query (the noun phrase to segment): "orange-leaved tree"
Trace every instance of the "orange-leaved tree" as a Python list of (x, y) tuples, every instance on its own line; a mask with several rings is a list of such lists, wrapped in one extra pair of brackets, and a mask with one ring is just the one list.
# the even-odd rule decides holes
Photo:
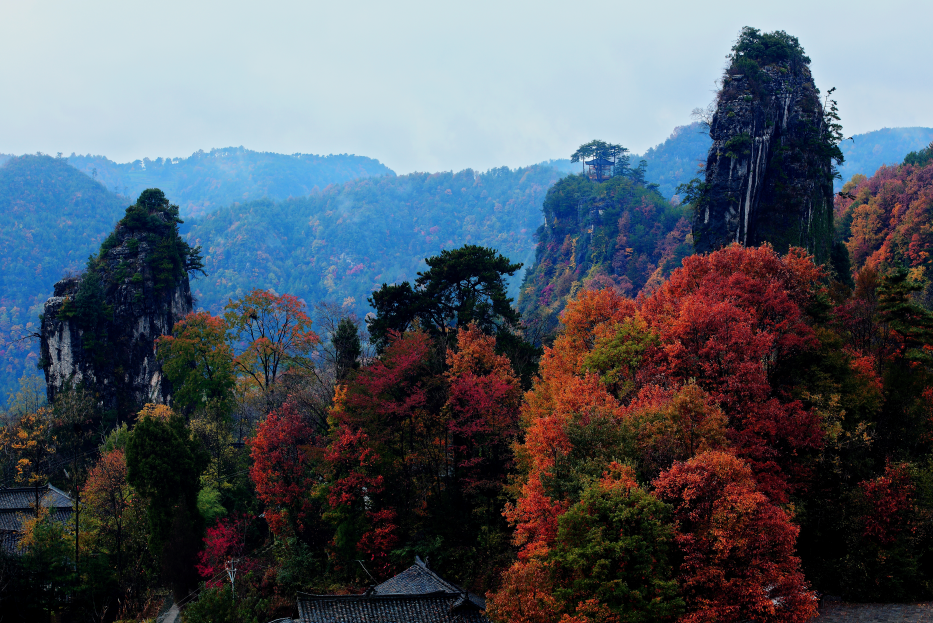
[(291, 294), (279, 295), (271, 291), (256, 289), (239, 299), (230, 300), (225, 307), (224, 319), (226, 323), (229, 337), (235, 346), (236, 354), (234, 360), (237, 369), (258, 389), (264, 392), (270, 389), (282, 373), (292, 366), (311, 367), (310, 352), (319, 341), (317, 334), (311, 330), (311, 319), (306, 311), (306, 304)]
[(554, 542), (546, 554), (536, 554), (519, 561), (505, 572), (501, 588), (491, 596), (489, 612), (493, 620), (543, 623), (637, 623), (675, 621), (685, 608), (674, 575), (673, 562), (676, 558), (673, 527), (670, 518), (671, 508), (637, 485), (632, 468), (611, 462), (601, 477), (589, 480), (580, 495), (580, 500), (560, 516)]
[[(563, 330), (541, 360), (539, 376), (522, 404), (521, 423), (526, 435), (516, 449), (520, 476), (515, 483), (515, 500), (505, 511), (514, 526), (519, 559), (505, 577), (501, 595), (518, 594), (530, 577), (538, 578), (556, 543), (562, 518), (581, 498), (588, 485), (614, 460), (627, 461), (644, 481), (701, 453), (729, 451), (743, 460), (756, 496), (768, 504), (786, 502), (791, 494), (805, 491), (814, 457), (824, 443), (819, 414), (793, 398), (799, 357), (820, 348), (809, 312), (821, 295), (821, 270), (799, 249), (780, 257), (768, 245), (754, 250), (735, 245), (703, 256), (691, 257), (652, 293), (632, 302), (611, 288), (581, 292), (562, 314)], [(789, 547), (776, 551), (783, 564), (796, 565), (792, 538)], [(750, 564), (772, 565), (772, 561), (752, 557)]]
[(32, 487), (34, 491), (34, 499), (36, 518), (40, 515), (40, 487), (47, 483), (51, 470), (51, 461), (55, 454), (57, 440), (53, 430), (53, 411), (46, 407), (41, 407), (34, 412), (26, 413), (11, 431), (11, 446), (17, 458), (15, 478), (16, 482)]
[(85, 503), (89, 513), (97, 524), (98, 536), (115, 556), (115, 563), (118, 582), (123, 585), (124, 557), (124, 549), (128, 534), (128, 517), (135, 499), (127, 482), (127, 470), (124, 450), (118, 448), (104, 453), (90, 471), (84, 489)]

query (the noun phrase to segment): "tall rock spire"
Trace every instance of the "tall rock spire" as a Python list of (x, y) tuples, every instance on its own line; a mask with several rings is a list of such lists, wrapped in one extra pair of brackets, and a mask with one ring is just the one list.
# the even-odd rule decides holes
[(841, 161), (841, 152), (838, 148), (839, 131), (834, 108), (825, 111), (809, 68), (810, 63), (796, 39), (781, 31), (763, 34), (754, 29), (745, 28), (734, 46), (718, 97), (710, 128), (713, 143), (708, 156), (701, 198), (695, 203), (694, 240), (697, 252), (708, 252), (734, 242), (754, 246), (767, 242), (783, 253), (790, 246), (804, 247), (820, 261), (828, 259), (832, 242), (833, 190), (833, 160)]
[(99, 254), (90, 258), (86, 271), (80, 276), (67, 277), (56, 284), (53, 296), (45, 303), (41, 326), (41, 360), (45, 375), (49, 400), (68, 387), (84, 386), (96, 393), (102, 407), (120, 419), (131, 414), (146, 402), (169, 402), (171, 389), (162, 377), (154, 348), (154, 340), (161, 335), (170, 333), (174, 324), (194, 309), (188, 273), (202, 268), (199, 248), (192, 248), (178, 235), (178, 207), (170, 204), (159, 189), (150, 189), (143, 192), (102, 245)]

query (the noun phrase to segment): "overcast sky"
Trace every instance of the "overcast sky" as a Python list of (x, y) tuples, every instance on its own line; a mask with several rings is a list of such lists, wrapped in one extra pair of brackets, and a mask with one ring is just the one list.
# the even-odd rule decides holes
[(811, 59), (817, 85), (824, 91), (835, 85), (846, 134), (900, 126), (933, 126), (933, 1), (644, 1), (386, 1), (156, 1), (0, 0), (0, 153), (93, 153), (123, 162), (145, 157), (184, 157), (200, 149), (242, 145), (250, 149), (288, 153), (351, 153), (375, 157), (399, 173), (522, 165), (567, 156), (580, 144), (594, 138), (618, 142), (638, 153), (664, 140), (675, 126), (690, 122), (690, 110), (708, 103), (731, 45), (742, 25), (797, 35)]

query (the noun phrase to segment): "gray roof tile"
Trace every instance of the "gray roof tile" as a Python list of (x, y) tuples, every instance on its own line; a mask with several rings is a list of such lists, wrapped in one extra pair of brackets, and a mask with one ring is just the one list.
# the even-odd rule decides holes
[(459, 588), (445, 581), (439, 576), (421, 564), (417, 563), (404, 571), (380, 584), (372, 588), (374, 594), (423, 594), (435, 592), (445, 592), (456, 593), (461, 592)]
[(432, 571), (416, 556), (416, 564), (373, 588), (364, 595), (316, 595), (298, 594), (299, 623), (490, 623), (484, 613), (486, 601), (482, 598), (471, 594), (448, 582)]
[(330, 595), (298, 595), (299, 619), (300, 623), (489, 623), (489, 619), (471, 601), (465, 601), (460, 593), (438, 593), (434, 594), (416, 595), (407, 594), (336, 596)]
[[(25, 510), (34, 509), (35, 501), (35, 489), (31, 487), (0, 489), (0, 510)], [(51, 485), (40, 486), (40, 503), (43, 507), (52, 508), (72, 508), (72, 500), (66, 493)]]

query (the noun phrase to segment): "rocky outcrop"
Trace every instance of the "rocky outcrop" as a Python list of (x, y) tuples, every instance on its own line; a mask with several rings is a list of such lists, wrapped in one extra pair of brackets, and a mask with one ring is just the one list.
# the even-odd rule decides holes
[(571, 175), (563, 178), (549, 190), (543, 204), (544, 223), (536, 233), (538, 244), (534, 263), (525, 275), (518, 300), (518, 307), (525, 319), (532, 319), (547, 331), (557, 330), (560, 315), (566, 305), (582, 289), (613, 288), (626, 295), (634, 297), (644, 290), (654, 288), (693, 251), (690, 233), (689, 213), (685, 206), (671, 204), (658, 193), (652, 184), (646, 183), (637, 169), (635, 175), (617, 175), (604, 182), (597, 182), (583, 175)]
[[(734, 242), (754, 246), (769, 242), (781, 253), (791, 246), (804, 247), (822, 262), (828, 258), (832, 241), (833, 189), (832, 160), (837, 149), (808, 65), (809, 59), (793, 50), (777, 61), (773, 57), (760, 59), (744, 55), (740, 38), (730, 67), (725, 76), (710, 128), (713, 143), (709, 151), (701, 200), (695, 203), (694, 242), (698, 252), (707, 252)], [(796, 39), (789, 38), (795, 47)]]
[(193, 258), (198, 259), (197, 249), (192, 250), (177, 235), (177, 207), (169, 206), (159, 190), (154, 201), (139, 203), (127, 209), (127, 214), (104, 244), (99, 255), (92, 258), (84, 275), (63, 278), (55, 286), (53, 296), (45, 302), (41, 326), (41, 356), (50, 402), (67, 387), (85, 386), (96, 393), (102, 408), (121, 418), (129, 416), (147, 402), (165, 403), (170, 401), (171, 388), (162, 377), (154, 346), (156, 337), (170, 333), (174, 324), (194, 309), (187, 271)]

